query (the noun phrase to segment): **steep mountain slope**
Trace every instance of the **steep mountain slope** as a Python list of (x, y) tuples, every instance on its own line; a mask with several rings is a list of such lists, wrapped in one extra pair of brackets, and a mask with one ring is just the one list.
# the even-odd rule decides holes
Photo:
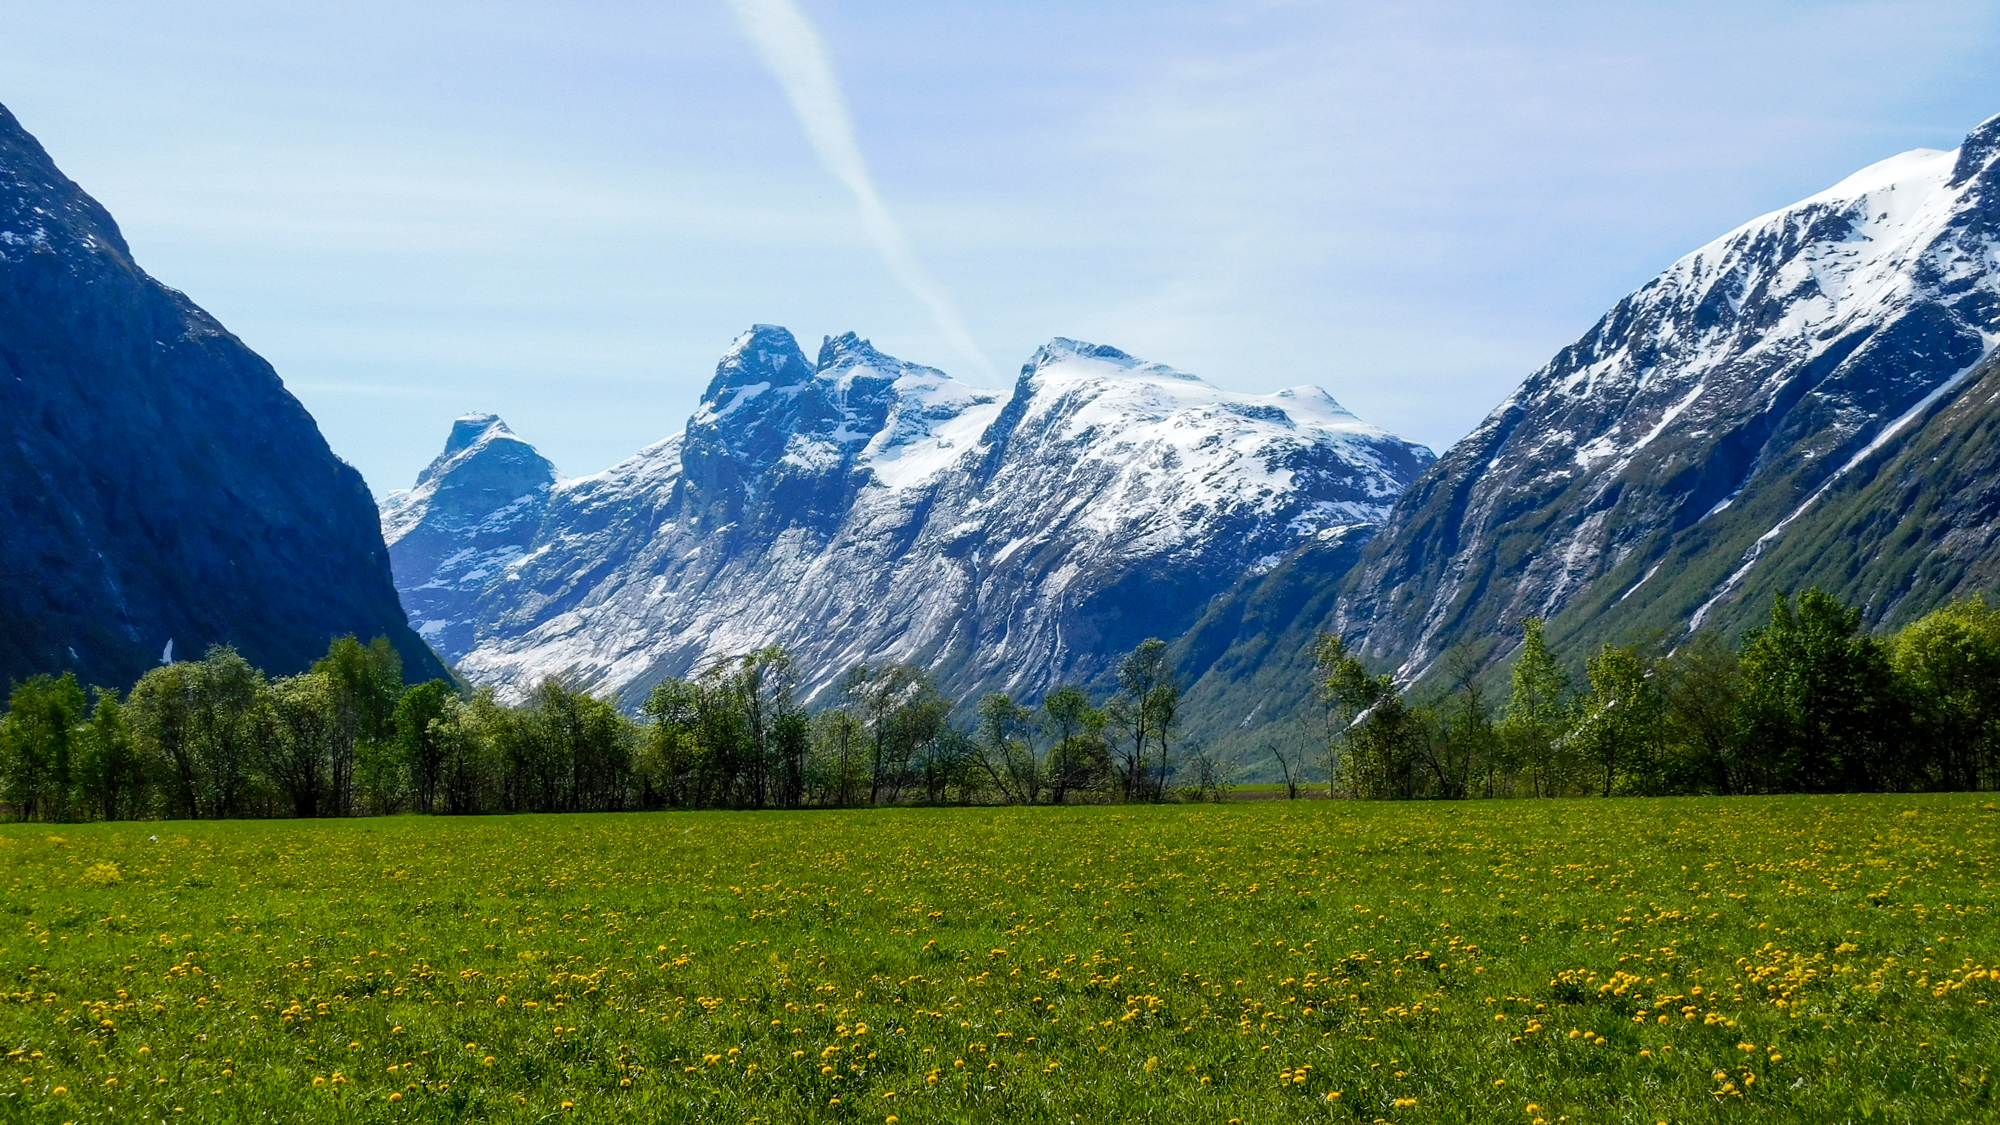
[(477, 621), (475, 608), (479, 595), (501, 569), (526, 552), (540, 526), (550, 489), (558, 481), (554, 466), (491, 414), (470, 414), (455, 420), (443, 452), (419, 476), (413, 490), (390, 493), (381, 508), (382, 527), (395, 573), (426, 575), (423, 585), (404, 588), (400, 594), (413, 626), (446, 660), (458, 660), (472, 647)]
[[(998, 685), (1033, 694), (1062, 679), (1092, 679), (1146, 635), (1172, 636), (1194, 621), (1209, 597), (1327, 528), (1375, 522), (1431, 454), (1357, 420), (1316, 387), (1259, 396), (1225, 393), (1194, 377), (1105, 348), (1058, 339), (1036, 352), (1009, 397), (968, 387), (935, 370), (888, 358), (852, 334), (827, 340), (812, 362), (784, 329), (760, 325), (735, 342), (685, 432), (604, 473), (554, 485), (532, 544), (478, 596), (476, 639), (458, 666), (471, 679), (517, 695), (545, 674), (565, 674), (633, 703), (664, 676), (685, 674), (709, 657), (780, 641), (798, 652), (811, 691), (856, 662), (898, 657), (929, 664), (960, 697)], [(430, 533), (431, 518), (386, 517), (392, 542)], [(399, 586), (416, 592), (439, 580), (437, 570), (398, 567)]]
[(1408, 491), (1351, 574), (1329, 624), (1382, 663), (1418, 677), (1452, 644), (1516, 637), (1524, 616), (1549, 616), (1552, 639), (1576, 655), (1600, 642), (1705, 624), (1733, 629), (1762, 616), (1768, 603), (1767, 573), (1837, 586), (1845, 577), (1817, 567), (1771, 567), (1819, 516), (1825, 500), (1958, 388), (2000, 339), (2000, 117), (1985, 123), (1956, 152), (1915, 151), (1882, 162), (1805, 201), (1753, 221), (1692, 253), (1615, 306), (1592, 330), (1537, 372)]
[(1176, 672), (1185, 686), (1183, 742), (1194, 740), (1247, 768), (1242, 780), (1278, 780), (1272, 750), (1316, 756), (1324, 733), (1324, 711), (1315, 698), (1314, 641), (1333, 609), (1343, 581), (1378, 528), (1374, 525), (1356, 525), (1323, 530), (1267, 572), (1247, 575), (1236, 587), (1210, 600), (1198, 621), (1172, 643), (1170, 652)]
[(1832, 486), (1766, 549), (1743, 585), (1742, 600), (1752, 608), (1768, 605), (1774, 594), (1816, 584), (1861, 607), (1867, 619), (1879, 625), (1897, 627), (1955, 598), (2000, 593), (2000, 355), (1994, 355), (1917, 419), (1898, 438), (1886, 442)]
[(322, 653), (334, 634), (389, 635), (413, 675), (443, 674), (442, 665), (405, 623), (371, 499), (360, 475), (333, 455), (311, 418), (266, 363), (185, 297), (141, 272), (110, 215), (63, 174), (9, 112), (0, 107), (0, 521), (0, 680), (72, 669), (87, 682), (124, 687), (159, 660), (170, 639), (178, 656), (197, 658), (208, 643), (230, 642), (271, 672), (296, 672)]

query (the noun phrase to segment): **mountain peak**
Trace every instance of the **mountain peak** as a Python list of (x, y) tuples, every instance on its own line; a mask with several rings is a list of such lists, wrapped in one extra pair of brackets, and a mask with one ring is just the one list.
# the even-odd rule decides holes
[(1996, 155), (2000, 153), (2000, 114), (1996, 114), (1980, 124), (1969, 134), (1961, 146), (1952, 176), (1947, 186), (1958, 187), (1992, 164)]
[(1198, 376), (1177, 370), (1162, 364), (1144, 361), (1115, 347), (1062, 337), (1056, 337), (1036, 351), (1022, 370), (1022, 376), (1029, 376), (1060, 366), (1080, 367), (1092, 374), (1109, 375), (1128, 373), (1150, 378), (1167, 378), (1198, 383), (1206, 383)]
[[(445, 460), (473, 445), (495, 427), (502, 433), (511, 433), (497, 414), (481, 412), (470, 412), (455, 419), (439, 461)], [(419, 484), (425, 478), (420, 475)]]
[(731, 392), (761, 384), (779, 387), (800, 385), (810, 379), (813, 370), (793, 334), (781, 325), (756, 324), (735, 339), (717, 365), (715, 376), (703, 396), (704, 409), (719, 402)]
[(421, 589), (405, 589), (402, 596), (413, 627), (449, 659), (455, 660), (472, 646), (475, 630), (473, 606), (477, 593), (495, 570), (518, 557), (533, 537), (558, 477), (555, 466), (524, 440), (513, 434), (497, 414), (473, 411), (454, 420), (442, 453), (420, 473), (413, 490), (391, 493), (378, 510), (393, 572), (402, 580), (413, 574), (425, 575)]
[(223, 642), (276, 675), (304, 669), (339, 635), (388, 636), (418, 679), (445, 671), (409, 628), (386, 570), (370, 497), (358, 472), (335, 456), (312, 419), (271, 366), (181, 293), (162, 285), (136, 266), (111, 214), (61, 171), (9, 110), (0, 105), (0, 372), (0, 494), (6, 497), (9, 525), (0, 550), (0, 679), (71, 670), (86, 683), (128, 684), (155, 665), (168, 637), (186, 654)]
[(823, 373), (835, 367), (867, 366), (887, 370), (894, 370), (902, 366), (901, 362), (877, 350), (871, 342), (858, 336), (853, 330), (834, 336), (824, 337), (816, 362), (816, 371)]
[(459, 469), (470, 462), (491, 460), (480, 455), (497, 442), (505, 442), (519, 449), (510, 449), (499, 460), (528, 467), (530, 474), (539, 476), (539, 469), (546, 469), (549, 481), (555, 478), (554, 467), (527, 443), (514, 434), (496, 413), (472, 412), (455, 419), (442, 452), (418, 476), (416, 484), (419, 488)]
[(1541, 367), (1405, 496), (1346, 584), (1331, 627), (1357, 640), (1360, 653), (1418, 677), (1451, 644), (1514, 635), (1528, 616), (1548, 619), (1551, 639), (1586, 651), (1602, 640), (1702, 627), (1740, 628), (1808, 568), (1800, 559), (1829, 557), (1828, 540), (1812, 538), (1816, 506), (1858, 480), (1987, 358), (2000, 334), (2000, 190), (2000, 117), (1982, 123), (1956, 152), (1918, 149), (1878, 161), (1814, 195), (1745, 223), (1686, 256), (1621, 300), (1584, 335)]

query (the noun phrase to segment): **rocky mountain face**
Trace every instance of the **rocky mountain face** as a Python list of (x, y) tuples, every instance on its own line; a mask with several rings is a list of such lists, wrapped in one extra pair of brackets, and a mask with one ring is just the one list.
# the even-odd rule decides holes
[[(823, 687), (852, 663), (897, 657), (929, 665), (959, 697), (998, 687), (1033, 695), (1061, 680), (1094, 680), (1141, 638), (1178, 634), (1247, 572), (1273, 568), (1300, 544), (1374, 523), (1433, 456), (1361, 421), (1313, 386), (1243, 396), (1113, 349), (1058, 338), (1034, 354), (1010, 395), (971, 388), (936, 370), (891, 359), (851, 333), (827, 340), (811, 361), (785, 329), (758, 325), (732, 346), (685, 431), (602, 473), (565, 482), (508, 444), (509, 465), (538, 465), (501, 488), (461, 433), (415, 489), (383, 507), (399, 584), (425, 630), (469, 678), (516, 697), (545, 675), (564, 674), (634, 704), (663, 677), (686, 674), (710, 658), (780, 641), (799, 654), (808, 692)], [(469, 501), (446, 512), (437, 498), (450, 492)]]
[[(1368, 658), (1420, 678), (1450, 645), (1467, 643), (1489, 658), (1510, 652), (1526, 616), (1548, 617), (1552, 642), (1578, 657), (1599, 643), (1711, 626), (1733, 631), (1762, 619), (1774, 591), (1818, 582), (1864, 600), (1874, 621), (1922, 610), (1954, 593), (1991, 587), (1978, 489), (1949, 481), (1986, 471), (1964, 428), (1985, 416), (1966, 400), (1990, 381), (1981, 365), (2000, 338), (2000, 118), (1992, 119), (1952, 152), (1915, 151), (1881, 162), (1804, 201), (1748, 223), (1683, 258), (1629, 297), (1527, 381), (1405, 493), (1344, 584), (1326, 625), (1357, 641)], [(1890, 506), (1866, 510), (1859, 496)]]
[(413, 627), (440, 652), (456, 659), (471, 648), (476, 630), (478, 597), (503, 568), (526, 552), (540, 528), (550, 492), (558, 478), (554, 466), (491, 414), (470, 414), (455, 420), (443, 452), (420, 474), (413, 489), (392, 494), (381, 508), (381, 525), (395, 573), (425, 576), (421, 585), (405, 585), (400, 595)]
[(0, 107), (0, 520), (0, 680), (73, 669), (84, 682), (123, 687), (160, 660), (170, 640), (177, 656), (198, 658), (208, 644), (227, 641), (274, 674), (302, 670), (340, 633), (390, 636), (414, 677), (446, 672), (406, 624), (370, 496), (359, 474), (333, 455), (310, 417), (269, 365), (181, 294), (156, 282), (137, 266), (111, 215), (64, 175), (10, 113)]

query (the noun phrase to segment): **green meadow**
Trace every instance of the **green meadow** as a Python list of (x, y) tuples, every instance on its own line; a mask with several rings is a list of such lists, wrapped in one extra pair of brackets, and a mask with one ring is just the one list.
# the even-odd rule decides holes
[(1265, 800), (1232, 804), (27, 825), (0, 827), (0, 1121), (823, 1121), (1498, 1122), (1949, 1121), (1998, 1120), (2000, 934), (1995, 865), (2000, 816), (1989, 794), (1907, 796), (1394, 803)]

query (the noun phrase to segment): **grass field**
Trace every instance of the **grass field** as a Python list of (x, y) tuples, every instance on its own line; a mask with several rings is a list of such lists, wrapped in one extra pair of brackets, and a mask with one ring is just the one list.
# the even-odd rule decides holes
[(1, 1120), (673, 1121), (1500, 1122), (1951, 1121), (2000, 1119), (2000, 929), (1995, 868), (2000, 812), (1982, 796), (1373, 804), (1267, 801), (1238, 805), (10, 826), (0, 830)]

